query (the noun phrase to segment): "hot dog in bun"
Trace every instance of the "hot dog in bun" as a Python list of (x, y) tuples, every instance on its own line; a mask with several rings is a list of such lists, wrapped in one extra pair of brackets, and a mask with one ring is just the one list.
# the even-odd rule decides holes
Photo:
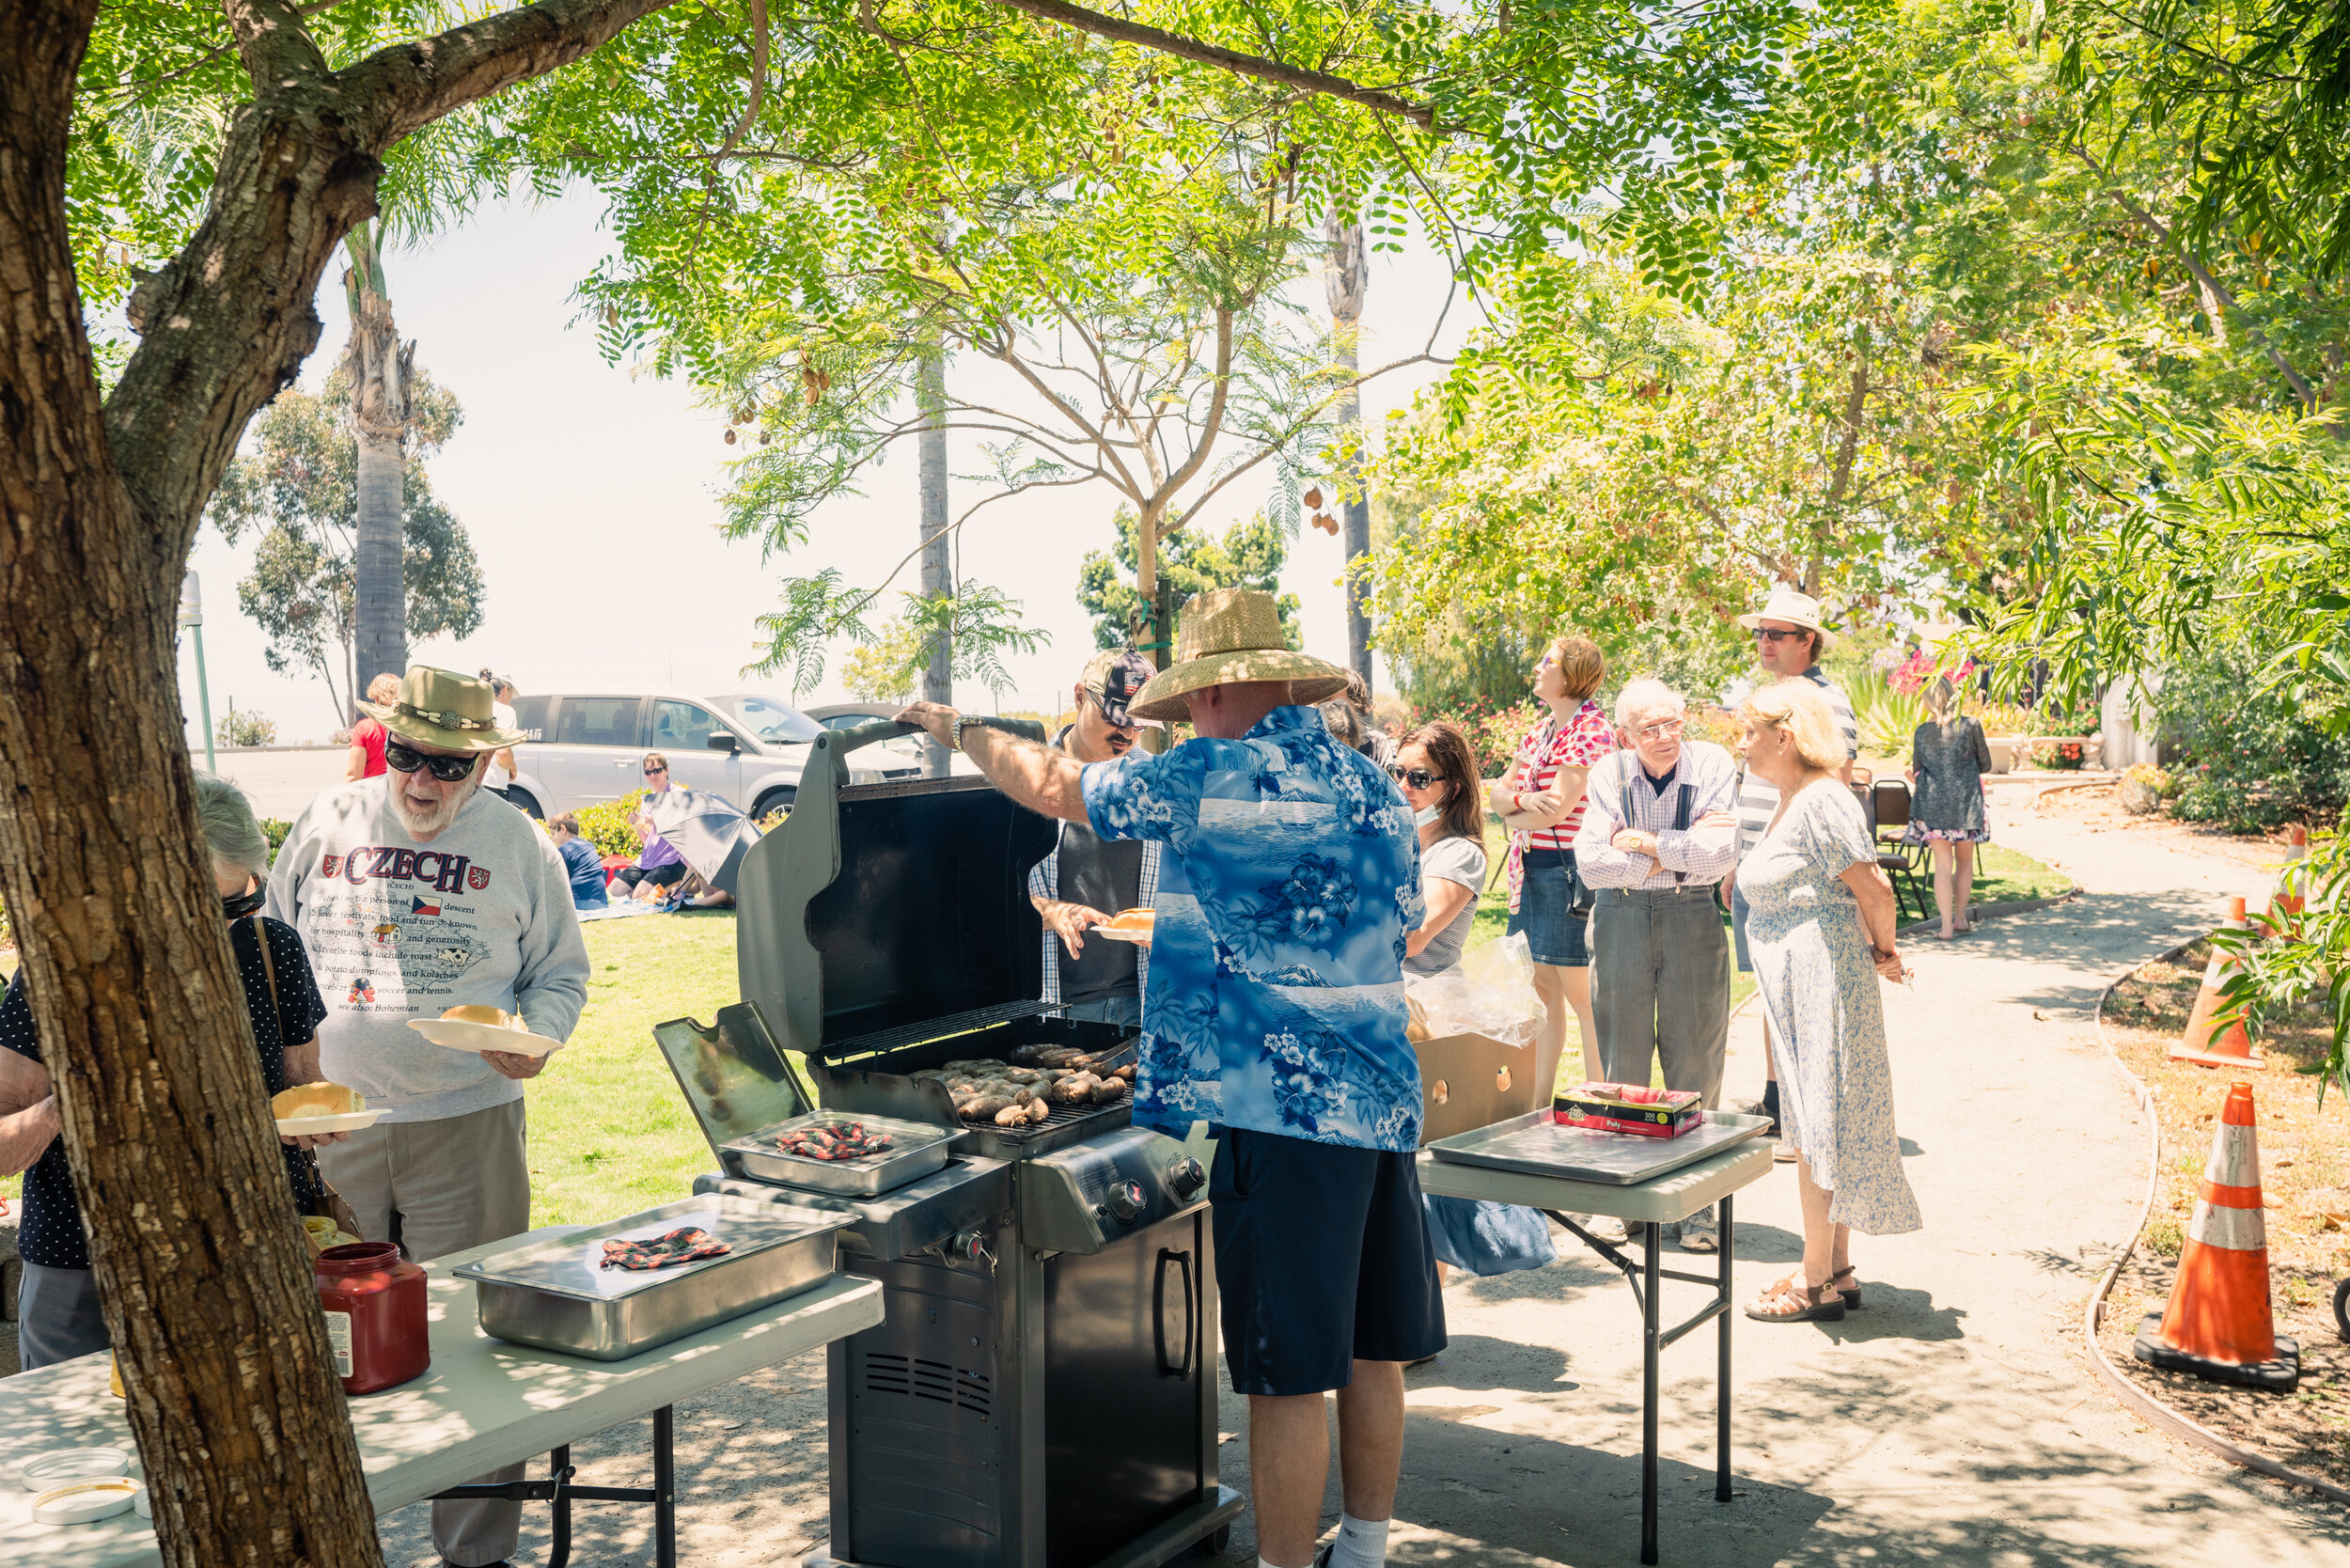
[(510, 1014), (496, 1007), (481, 1005), (460, 1005), (446, 1010), (442, 1016), (444, 1020), (462, 1021), (526, 1032), (526, 1026), (519, 1015)]
[(1135, 908), (1122, 911), (1106, 923), (1108, 929), (1149, 933), (1154, 929), (1155, 910), (1151, 908)]

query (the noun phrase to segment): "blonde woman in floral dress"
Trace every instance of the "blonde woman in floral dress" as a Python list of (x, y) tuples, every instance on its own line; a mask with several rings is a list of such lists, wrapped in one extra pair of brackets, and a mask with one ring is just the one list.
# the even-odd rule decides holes
[(1831, 770), (1842, 766), (1844, 750), (1827, 702), (1809, 682), (1792, 678), (1762, 689), (1742, 708), (1748, 769), (1779, 791), (1778, 810), (1739, 865), (1739, 885), (1748, 903), (1747, 938), (1762, 1001), (1775, 1037), (1780, 1086), (1780, 1137), (1795, 1149), (1804, 1227), (1803, 1262), (1795, 1273), (1769, 1286), (1744, 1310), (1758, 1322), (1837, 1321), (1863, 1302), (1849, 1247), (1852, 1231), (1879, 1236), (1919, 1230), (1923, 1220), (1901, 1166), (1879, 977), (1900, 979), (1904, 972), (1895, 948), (1893, 899), (1858, 804)]

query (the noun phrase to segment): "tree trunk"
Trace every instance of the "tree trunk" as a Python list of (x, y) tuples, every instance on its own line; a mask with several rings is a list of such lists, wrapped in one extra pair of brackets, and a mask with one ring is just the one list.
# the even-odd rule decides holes
[[(946, 426), (945, 357), (943, 344), (921, 361), (916, 391), (918, 406), (928, 421), (918, 436), (920, 578), (922, 596), (933, 600), (954, 594), (948, 534), (948, 472)], [(952, 703), (952, 639), (944, 630), (932, 640), (919, 685), (923, 700), (942, 704)], [(924, 776), (942, 777), (948, 774), (950, 760), (945, 747), (926, 738), (922, 745)]]
[(357, 651), (352, 700), (378, 673), (406, 671), (404, 564), (404, 443), (410, 421), (409, 385), (415, 345), (400, 343), (382, 266), (379, 224), (368, 224), (351, 233), (346, 243), (353, 263), (343, 275), (352, 325), (344, 363), (352, 382), (352, 423), (356, 446), (354, 561)]
[[(188, 253), (212, 266), (168, 269), (143, 288), (142, 319), (167, 351), (125, 374), (111, 406), (102, 405), (66, 234), (63, 178), (74, 73), (87, 38), (94, 0), (0, 7), (0, 54), (14, 84), (0, 99), (0, 881), (21, 944), (22, 968), (55, 1090), (108, 1330), (123, 1364), (129, 1419), (149, 1481), (163, 1560), (176, 1567), (380, 1563), (371, 1508), (291, 1204), (239, 982), (195, 817), (173, 660), (177, 594), (203, 503), (249, 416), (317, 341), (307, 300), (340, 229), (370, 201), (375, 165), (307, 127), (244, 109), (230, 133), (207, 217)], [(176, 337), (235, 318), (229, 364), (169, 353)], [(281, 227), (272, 246), (223, 229), (273, 206)], [(236, 416), (213, 429), (201, 416), (225, 403)]]
[(293, 380), (321, 332), (313, 297), (340, 238), (374, 212), (384, 152), (413, 131), (506, 86), (578, 59), (665, 0), (551, 0), (390, 46), (338, 71), (330, 71), (289, 0), (244, 0), (223, 10), (255, 94), (229, 115), (201, 223), (180, 252), (140, 282), (123, 314), (142, 340), (102, 399), (84, 326), (65, 209), (66, 132), (97, 0), (11, 0), (0, 15), (0, 873), (42, 1054), (49, 1066), (104, 1315), (129, 1392), (126, 1414), (149, 1480), (161, 1560), (173, 1568), (381, 1564), (372, 1510), (290, 1200), (238, 977), (195, 814), (172, 651), (178, 595), (202, 510), (253, 414)]
[[(1349, 381), (1359, 373), (1358, 348), (1359, 321), (1367, 293), (1368, 273), (1364, 228), (1359, 221), (1341, 225), (1335, 210), (1326, 217), (1324, 232), (1331, 246), (1325, 260), (1325, 290), (1334, 325), (1340, 365)], [(1348, 664), (1362, 679), (1368, 691), (1371, 679), (1368, 586), (1360, 572), (1370, 551), (1370, 510), (1367, 494), (1362, 493), (1359, 459), (1350, 457), (1342, 476), (1358, 494), (1340, 507), (1348, 634)], [(1350, 388), (1338, 406), (1338, 418), (1343, 427), (1359, 428), (1361, 421), (1359, 391)]]
[[(1143, 651), (1156, 668), (1164, 670), (1172, 661), (1172, 617), (1158, 572), (1158, 549), (1162, 512), (1146, 504), (1136, 521), (1137, 591), (1145, 607), (1143, 623), (1138, 629)], [(1138, 743), (1148, 752), (1164, 752), (1171, 742), (1168, 729), (1142, 729)]]

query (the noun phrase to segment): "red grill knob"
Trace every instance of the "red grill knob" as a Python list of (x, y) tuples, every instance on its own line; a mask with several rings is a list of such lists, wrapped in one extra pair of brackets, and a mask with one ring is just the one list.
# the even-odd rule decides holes
[(1138, 1182), (1129, 1180), (1112, 1186), (1105, 1196), (1104, 1206), (1110, 1216), (1121, 1224), (1132, 1224), (1141, 1212), (1145, 1198), (1144, 1190)]

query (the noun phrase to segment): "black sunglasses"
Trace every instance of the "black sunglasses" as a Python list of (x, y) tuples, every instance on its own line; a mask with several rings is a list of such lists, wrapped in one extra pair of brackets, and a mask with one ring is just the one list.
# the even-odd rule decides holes
[(428, 756), (399, 742), (386, 740), (385, 760), (388, 767), (403, 773), (413, 773), (426, 767), (434, 778), (443, 782), (457, 782), (472, 775), (478, 761), (478, 755), (456, 756)]
[(1756, 636), (1769, 642), (1775, 643), (1784, 639), (1803, 637), (1811, 635), (1807, 632), (1799, 630), (1787, 630), (1757, 627), (1754, 632)]
[(1438, 776), (1427, 770), (1419, 769), (1406, 770), (1397, 765), (1390, 764), (1386, 770), (1392, 778), (1416, 790), (1427, 790), (1438, 781)]
[(665, 766), (643, 768), (643, 776), (648, 777), (666, 774), (669, 770)]

